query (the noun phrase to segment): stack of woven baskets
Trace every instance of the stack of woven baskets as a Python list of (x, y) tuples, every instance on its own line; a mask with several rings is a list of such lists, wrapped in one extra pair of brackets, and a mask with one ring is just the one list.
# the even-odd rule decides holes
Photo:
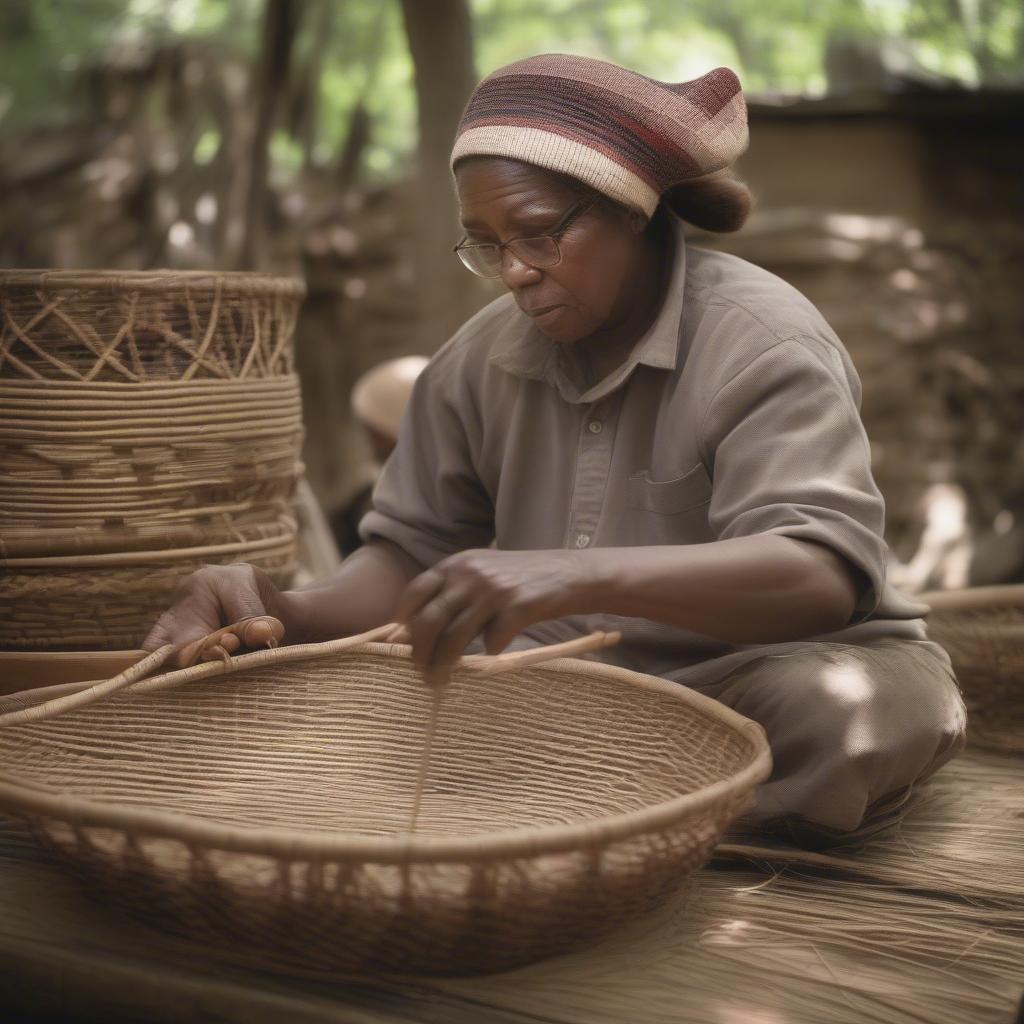
[(247, 561), (264, 568), (279, 585), (287, 585), (293, 569), (296, 531), (289, 504), (301, 469), (302, 420), (298, 381), (293, 368), (293, 332), (304, 287), (300, 281), (253, 274), (0, 271), (0, 647), (11, 649), (136, 649), (183, 577), (203, 564)]

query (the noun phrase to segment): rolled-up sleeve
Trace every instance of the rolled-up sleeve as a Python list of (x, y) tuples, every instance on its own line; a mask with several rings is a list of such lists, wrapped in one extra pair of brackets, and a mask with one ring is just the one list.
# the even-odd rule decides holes
[(466, 422), (472, 423), (473, 415), (454, 378), (458, 368), (435, 358), (418, 377), (401, 423), (397, 446), (385, 464), (372, 496), (373, 508), (360, 520), (359, 533), (364, 542), (376, 537), (393, 541), (425, 568), (458, 551), (489, 545), (494, 533), (493, 505), (473, 466)]
[(866, 578), (850, 625), (868, 618), (880, 602), (885, 580), (884, 502), (871, 473), (869, 444), (860, 416), (854, 387), (838, 361), (833, 367), (798, 338), (774, 344), (733, 376), (712, 397), (702, 420), (702, 446), (712, 472), (713, 490), (708, 514), (710, 526), (719, 539), (760, 534), (779, 534), (823, 543), (847, 558)]

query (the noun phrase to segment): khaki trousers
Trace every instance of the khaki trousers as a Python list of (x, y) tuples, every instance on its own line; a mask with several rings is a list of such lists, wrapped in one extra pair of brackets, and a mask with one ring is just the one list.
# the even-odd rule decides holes
[(764, 726), (773, 755), (773, 771), (759, 790), (756, 805), (739, 820), (739, 827), (755, 827), (803, 845), (824, 846), (864, 839), (897, 822), (915, 787), (958, 753), (965, 744), (966, 710), (946, 651), (931, 641), (883, 638), (856, 645), (802, 643), (778, 645), (779, 649), (745, 664), (721, 678), (694, 687)]

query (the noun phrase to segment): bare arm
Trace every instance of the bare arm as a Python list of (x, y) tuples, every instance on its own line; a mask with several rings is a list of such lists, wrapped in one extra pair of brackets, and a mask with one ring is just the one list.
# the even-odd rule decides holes
[(311, 642), (354, 634), (393, 620), (400, 595), (408, 583), (422, 571), (420, 565), (391, 542), (376, 539), (352, 554), (331, 577), (302, 590), (280, 592), (265, 573), (251, 565), (207, 566), (188, 577), (181, 585), (170, 608), (158, 620), (143, 644), (150, 651), (166, 644), (182, 645), (246, 617), (266, 614), (279, 618), (285, 627), (284, 640), (289, 643)]
[(399, 547), (389, 541), (376, 539), (358, 549), (329, 577), (301, 589), (284, 593), (286, 637), (292, 642), (315, 642), (358, 633), (393, 620), (401, 595), (410, 581), (422, 572), (422, 567)]
[(736, 644), (778, 643), (841, 629), (851, 618), (857, 598), (853, 567), (825, 545), (778, 535), (756, 535), (697, 545), (598, 549), (585, 553), (592, 557), (589, 576), (589, 610), (647, 618)]
[(489, 651), (496, 654), (531, 623), (567, 615), (601, 613), (646, 618), (737, 644), (772, 643), (798, 639), (840, 629), (850, 620), (856, 603), (857, 589), (854, 567), (824, 545), (777, 535), (757, 535), (695, 545), (537, 551), (469, 550), (447, 558), (409, 584), (397, 610), (397, 618), (410, 626), (416, 662), (436, 682), (474, 637), (482, 633)]

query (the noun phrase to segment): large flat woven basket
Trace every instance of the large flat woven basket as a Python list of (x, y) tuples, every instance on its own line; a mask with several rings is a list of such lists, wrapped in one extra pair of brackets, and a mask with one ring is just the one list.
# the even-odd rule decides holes
[(176, 929), (224, 960), (306, 971), (468, 974), (511, 968), (582, 944), (669, 896), (708, 856), (728, 824), (750, 804), (755, 787), (770, 771), (770, 756), (762, 728), (719, 704), (676, 684), (588, 660), (562, 658), (487, 679), (472, 659), (464, 659), (440, 697), (424, 687), (404, 644), (339, 641), (263, 652), (161, 675), (43, 720), (20, 721), (8, 697), (0, 709), (0, 812), (29, 821), (38, 836), (88, 882), (90, 889), (159, 927)]

